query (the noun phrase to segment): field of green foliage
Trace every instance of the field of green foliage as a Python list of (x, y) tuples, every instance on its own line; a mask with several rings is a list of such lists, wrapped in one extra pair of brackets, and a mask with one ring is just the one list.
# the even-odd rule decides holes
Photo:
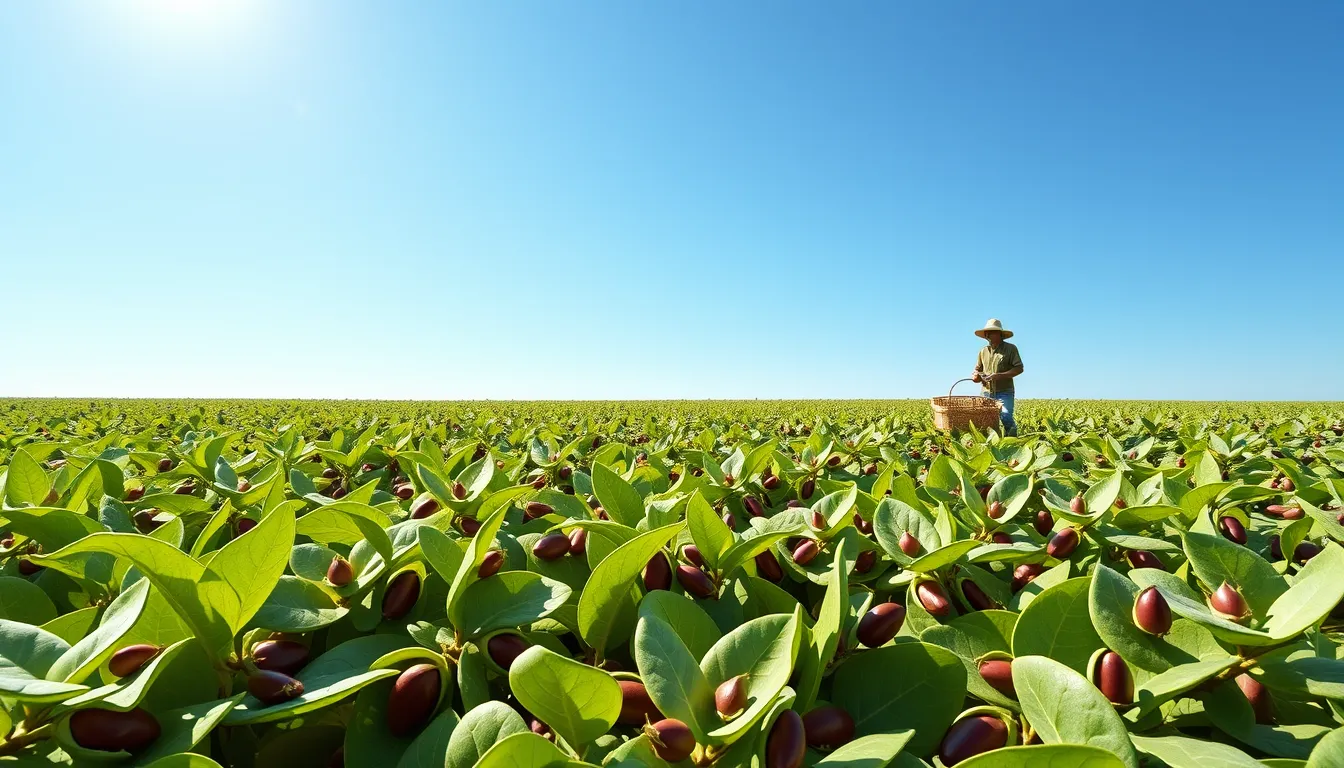
[(698, 766), (1207, 768), (1344, 765), (1344, 403), (1021, 401), (1019, 437), (934, 432), (927, 401), (423, 402), (296, 401), (0, 400), (0, 766), (61, 765), (440, 768)]

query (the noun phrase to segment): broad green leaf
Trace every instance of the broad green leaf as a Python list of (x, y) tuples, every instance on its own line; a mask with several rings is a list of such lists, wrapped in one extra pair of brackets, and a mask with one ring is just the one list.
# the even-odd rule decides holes
[(400, 674), (396, 669), (370, 669), (370, 665), (385, 654), (409, 645), (411, 640), (403, 635), (374, 634), (349, 640), (323, 654), (299, 671), (296, 678), (304, 684), (304, 693), (295, 699), (279, 704), (268, 706), (248, 694), (229, 713), (225, 722), (229, 725), (246, 725), (287, 719), (334, 704), (357, 692), (364, 687), (380, 680)]
[(684, 523), (676, 523), (641, 534), (618, 548), (593, 571), (580, 597), (578, 613), (579, 629), (584, 642), (602, 654), (616, 643), (623, 641), (631, 630), (636, 616), (635, 588), (634, 582), (652, 557), (659, 552), (681, 529)]
[(595, 495), (612, 520), (623, 525), (633, 528), (644, 518), (645, 513), (643, 500), (638, 491), (605, 464), (594, 463), (592, 470), (592, 481)]
[(654, 616), (664, 621), (680, 639), (695, 660), (701, 659), (722, 636), (721, 631), (707, 613), (693, 600), (669, 590), (659, 590), (647, 593), (639, 603), (639, 617)]
[(1149, 737), (1134, 735), (1131, 740), (1139, 750), (1160, 760), (1171, 768), (1263, 768), (1260, 762), (1231, 746), (1211, 741), (1178, 736)]
[(1119, 757), (1128, 768), (1138, 768), (1139, 762), (1123, 721), (1113, 706), (1089, 680), (1064, 664), (1044, 656), (1020, 655), (1013, 660), (1012, 673), (1014, 687), (1024, 715), (1045, 744), (1085, 744), (1103, 749)]
[(1044, 591), (1022, 612), (1013, 632), (1013, 654), (1018, 657), (1032, 655), (1046, 656), (1062, 663), (1079, 673), (1084, 673), (1092, 653), (1103, 645), (1101, 638), (1093, 627), (1089, 611), (1089, 591), (1092, 580), (1085, 576), (1065, 581)]
[(838, 768), (883, 768), (891, 763), (913, 736), (913, 731), (906, 730), (895, 733), (885, 733), (873, 734), (853, 740), (826, 755), (813, 765)]
[(241, 631), (266, 601), (275, 583), (284, 572), (288, 563), (289, 551), (285, 546), (275, 546), (276, 542), (293, 542), (295, 534), (295, 521), (293, 509), (287, 505), (282, 505), (262, 519), (253, 529), (229, 542), (210, 560), (209, 569), (223, 578), (237, 595), (237, 611), (230, 619), (230, 628), (234, 634)]
[(69, 650), (70, 646), (58, 637), (37, 627), (7, 620), (0, 620), (0, 695), (26, 702), (41, 703), (56, 702), (73, 696), (87, 689), (81, 685), (49, 681), (45, 679), (54, 664)]
[(316, 584), (291, 576), (281, 576), (276, 582), (269, 596), (249, 622), (249, 626), (265, 628), (272, 631), (301, 633), (317, 630), (331, 625), (347, 615), (349, 609), (336, 603), (329, 594)]
[(559, 768), (569, 764), (569, 758), (557, 746), (541, 736), (528, 732), (508, 736), (490, 748), (476, 765), (476, 768)]
[(1307, 768), (1333, 768), (1344, 764), (1344, 728), (1337, 728), (1322, 738), (1312, 750), (1307, 763)]
[(736, 676), (746, 674), (748, 705), (742, 714), (710, 731), (711, 741), (720, 743), (732, 740), (759, 720), (791, 677), (800, 641), (801, 618), (799, 609), (792, 615), (774, 614), (746, 622), (722, 637), (701, 661), (700, 666), (711, 689)]
[(915, 734), (905, 749), (915, 755), (927, 754), (936, 747), (962, 707), (966, 686), (966, 673), (960, 660), (951, 652), (936, 646), (915, 642), (906, 642), (852, 655), (838, 667), (833, 676), (832, 702), (846, 709), (855, 719), (857, 736), (913, 730)]
[(233, 588), (217, 573), (166, 542), (135, 534), (95, 533), (49, 555), (32, 557), (36, 561), (57, 563), (100, 551), (127, 559), (162, 593), (210, 654), (218, 658), (226, 657), (232, 648), (233, 634), (231, 627), (240, 610), (240, 600)]
[(498, 701), (489, 701), (468, 710), (450, 737), (443, 768), (474, 768), (482, 756), (496, 743), (514, 734), (529, 732), (528, 726), (517, 713), (505, 703)]
[(520, 703), (554, 730), (569, 743), (575, 745), (587, 744), (610, 729), (620, 714), (622, 698), (619, 686), (609, 674), (602, 670), (560, 655), (535, 644), (518, 657), (510, 667), (508, 679), (510, 688)]
[(1263, 629), (1277, 640), (1287, 640), (1317, 624), (1344, 599), (1344, 549), (1332, 542), (1325, 542), (1322, 551), (1308, 562), (1299, 573), (1294, 585), (1276, 599), (1266, 612)]
[(690, 498), (686, 512), (687, 524), (693, 540), (698, 548), (708, 569), (717, 569), (721, 560), (735, 541), (733, 532), (714, 511), (710, 504), (698, 492)]
[(50, 480), (38, 462), (25, 449), (16, 450), (10, 457), (5, 480), (5, 500), (9, 506), (42, 506), (51, 488)]
[(489, 578), (475, 582), (463, 594), (464, 603), (458, 628), (469, 637), (477, 637), (502, 628), (526, 626), (549, 615), (566, 602), (571, 592), (569, 587), (561, 583), (527, 571), (506, 571)]
[(57, 619), (57, 610), (51, 599), (41, 588), (25, 579), (7, 576), (0, 576), (0, 619), (36, 625), (41, 625)]
[(150, 587), (150, 581), (141, 580), (124, 591), (110, 604), (97, 629), (83, 638), (56, 661), (46, 675), (48, 679), (71, 683), (81, 683), (115, 652), (118, 643), (137, 621), (146, 603)]
[(665, 716), (681, 720), (691, 729), (699, 743), (708, 743), (710, 731), (719, 725), (714, 707), (714, 689), (698, 664), (697, 659), (683, 643), (672, 626), (658, 616), (642, 613), (636, 629), (634, 655), (641, 678), (653, 702)]
[(958, 768), (1124, 768), (1126, 764), (1112, 752), (1098, 747), (1075, 744), (1039, 744), (1035, 745), (1007, 747), (979, 754), (958, 764)]
[(1184, 548), (1194, 573), (1211, 593), (1225, 581), (1237, 586), (1254, 614), (1262, 617), (1274, 601), (1287, 590), (1288, 585), (1269, 563), (1250, 549), (1236, 544), (1218, 535), (1189, 532), (1184, 537)]

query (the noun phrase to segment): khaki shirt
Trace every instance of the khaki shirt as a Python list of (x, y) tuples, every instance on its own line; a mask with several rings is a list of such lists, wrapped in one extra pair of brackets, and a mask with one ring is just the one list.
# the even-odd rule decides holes
[[(1005, 341), (996, 348), (986, 345), (979, 353), (976, 369), (982, 373), (987, 374), (1000, 373), (1021, 366), (1022, 362), (1019, 351), (1015, 345)], [(1014, 385), (1012, 377), (999, 381), (982, 383), (984, 392), (990, 394), (1002, 392), (1014, 392)]]

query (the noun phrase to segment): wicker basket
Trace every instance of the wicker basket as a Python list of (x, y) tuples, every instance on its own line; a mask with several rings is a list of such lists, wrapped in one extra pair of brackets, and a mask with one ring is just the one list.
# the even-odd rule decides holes
[(956, 431), (965, 429), (973, 423), (977, 429), (984, 430), (998, 427), (1000, 423), (1001, 405), (996, 399), (982, 396), (955, 396), (950, 393), (956, 385), (972, 379), (961, 379), (954, 383), (947, 396), (931, 398), (935, 429)]

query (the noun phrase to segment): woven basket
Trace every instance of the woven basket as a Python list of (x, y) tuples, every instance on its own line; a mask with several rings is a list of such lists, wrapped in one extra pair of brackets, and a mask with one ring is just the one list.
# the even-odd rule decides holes
[(972, 379), (962, 379), (954, 383), (947, 396), (936, 397), (931, 399), (935, 429), (957, 431), (966, 429), (971, 424), (982, 431), (998, 427), (1000, 423), (1001, 405), (996, 399), (982, 396), (955, 396), (950, 393), (956, 385)]

